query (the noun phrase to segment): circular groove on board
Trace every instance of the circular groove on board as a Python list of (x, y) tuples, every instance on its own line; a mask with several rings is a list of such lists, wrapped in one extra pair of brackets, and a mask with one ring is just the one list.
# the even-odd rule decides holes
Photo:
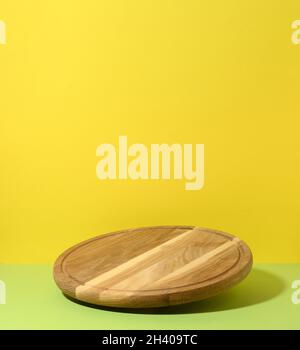
[(80, 243), (68, 249), (56, 261), (54, 267), (54, 278), (59, 288), (67, 295), (78, 300), (103, 306), (135, 308), (168, 306), (190, 302), (207, 298), (217, 294), (229, 288), (245, 278), (251, 269), (252, 263), (252, 254), (247, 245), (239, 239), (227, 233), (210, 229), (190, 226), (158, 226), (124, 230), (99, 236)]

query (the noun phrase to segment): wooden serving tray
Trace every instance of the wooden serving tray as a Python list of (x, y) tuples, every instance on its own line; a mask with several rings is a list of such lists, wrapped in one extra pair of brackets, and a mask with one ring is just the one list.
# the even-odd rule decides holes
[(209, 229), (190, 226), (161, 226), (159, 227), (149, 227), (125, 230), (98, 236), (78, 244), (65, 251), (57, 260), (54, 267), (54, 278), (59, 288), (67, 295), (78, 300), (103, 306), (133, 308), (158, 307), (180, 304), (208, 298), (221, 292), (241, 281), (251, 271), (252, 261), (252, 255), (250, 250), (244, 242), (227, 233)]

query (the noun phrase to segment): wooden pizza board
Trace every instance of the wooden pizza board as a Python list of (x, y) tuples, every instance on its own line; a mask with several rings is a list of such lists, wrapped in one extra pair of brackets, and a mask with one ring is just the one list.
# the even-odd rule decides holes
[(227, 233), (210, 229), (190, 226), (161, 226), (130, 229), (98, 236), (78, 244), (65, 251), (57, 260), (54, 267), (54, 278), (59, 288), (68, 296), (84, 302), (105, 306), (131, 308), (158, 307), (180, 304), (204, 299), (215, 295), (231, 287), (244, 279), (251, 269), (252, 263), (252, 254), (247, 245), (239, 239)]

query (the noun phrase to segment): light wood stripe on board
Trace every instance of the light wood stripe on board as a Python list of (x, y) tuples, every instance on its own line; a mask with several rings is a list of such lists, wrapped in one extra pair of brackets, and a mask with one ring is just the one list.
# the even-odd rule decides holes
[[(122, 273), (132, 270), (135, 266), (139, 268), (140, 264), (158, 255), (163, 255), (170, 248), (191, 235), (193, 233), (198, 232), (196, 227), (195, 229), (187, 231), (179, 236), (168, 241), (146, 252), (107, 272), (96, 277), (82, 285), (78, 286), (76, 289), (76, 295), (80, 295), (92, 287), (107, 288), (113, 289), (124, 288), (124, 281), (122, 281)], [(155, 288), (155, 285), (160, 285), (169, 279), (180, 278), (189, 271), (195, 268), (199, 268), (201, 265), (221, 252), (236, 244), (240, 239), (236, 238), (227, 242), (184, 265), (180, 268), (165, 276), (155, 281), (155, 280), (151, 282), (151, 288)], [(127, 290), (134, 288), (134, 283), (131, 285), (130, 280), (136, 279), (136, 274), (133, 274), (127, 284)], [(105, 285), (105, 281), (109, 281), (114, 277), (118, 278), (118, 283)], [(139, 270), (137, 274), (141, 271)]]
[(174, 238), (169, 240), (164, 243), (159, 245), (152, 249), (145, 252), (145, 253), (141, 254), (136, 257), (131, 259), (124, 263), (88, 281), (83, 285), (76, 287), (76, 294), (81, 293), (93, 286), (97, 286), (114, 277), (117, 276), (126, 271), (131, 271), (129, 270), (148, 259), (154, 258), (158, 256), (163, 254), (163, 251), (180, 242), (188, 237), (193, 233), (197, 232), (197, 228), (193, 228), (195, 229), (189, 230)]
[[(180, 268), (176, 268), (176, 265), (171, 266), (171, 271), (165, 271), (161, 269), (159, 275), (156, 270), (162, 265), (161, 261), (153, 265), (148, 268), (149, 271), (141, 270), (137, 273), (122, 281), (116, 284), (110, 286), (110, 289), (138, 290), (165, 288), (168, 284), (171, 288), (170, 283), (176, 280), (178, 286), (184, 284), (184, 277), (196, 269), (198, 271), (200, 271), (203, 265), (204, 265), (211, 259), (218, 256), (223, 252), (234, 246), (240, 241), (237, 237), (232, 240), (227, 242), (197, 258), (186, 264), (181, 264)], [(231, 261), (228, 266), (231, 266), (235, 261)], [(174, 260), (176, 260), (178, 256), (174, 256)], [(146, 278), (147, 274), (150, 275), (148, 279)], [(159, 279), (154, 280), (154, 276)], [(170, 258), (167, 256), (166, 260)], [(203, 274), (204, 278), (206, 276)], [(200, 276), (199, 281), (200, 283)]]

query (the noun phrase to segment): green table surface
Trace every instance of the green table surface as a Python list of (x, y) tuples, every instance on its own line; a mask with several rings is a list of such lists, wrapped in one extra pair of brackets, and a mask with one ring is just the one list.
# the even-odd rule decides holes
[(300, 329), (300, 304), (292, 303), (292, 294), (296, 291), (292, 289), (292, 282), (300, 279), (300, 264), (256, 264), (248, 277), (236, 287), (208, 300), (174, 307), (158, 309), (132, 310), (94, 308), (76, 303), (64, 297), (53, 281), (52, 274), (52, 265), (7, 265), (0, 265), (0, 279), (6, 284), (6, 303), (0, 305), (0, 329), (143, 329)]

